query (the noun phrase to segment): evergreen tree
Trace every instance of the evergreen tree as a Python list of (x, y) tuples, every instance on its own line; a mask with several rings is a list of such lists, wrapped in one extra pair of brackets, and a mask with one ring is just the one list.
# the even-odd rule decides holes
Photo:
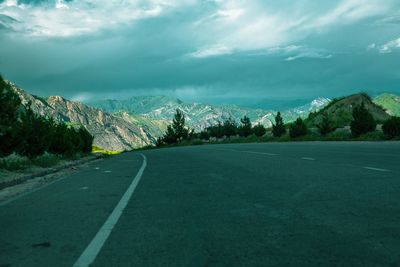
[(223, 135), (224, 135), (229, 138), (234, 135), (235, 135), (237, 131), (237, 127), (235, 121), (231, 119), (229, 119), (225, 121), (223, 125)]
[(179, 141), (183, 140), (188, 139), (189, 135), (193, 136), (194, 132), (193, 131), (189, 132), (185, 125), (185, 118), (183, 113), (178, 109), (177, 109), (173, 119), (173, 123), (167, 127), (167, 130), (162, 139), (164, 143), (171, 144), (173, 144)]
[(250, 119), (246, 116), (244, 116), (241, 120), (241, 124), (238, 129), (238, 131), (239, 135), (243, 137), (247, 137), (247, 136), (251, 135), (252, 131), (252, 127)]
[(331, 132), (335, 130), (335, 128), (330, 125), (332, 124), (331, 121), (329, 119), (328, 115), (324, 113), (323, 115), (322, 113), (322, 120), (320, 124), (316, 125), (319, 130), (320, 134), (324, 136)]
[(299, 117), (296, 121), (289, 125), (289, 134), (291, 138), (301, 137), (302, 136), (306, 135), (308, 131), (307, 127), (303, 120)]
[(254, 126), (252, 130), (253, 134), (254, 134), (258, 137), (259, 137), (263, 136), (266, 132), (266, 130), (264, 126), (259, 123), (259, 124)]
[(275, 118), (275, 124), (273, 124), (272, 128), (272, 132), (274, 137), (279, 137), (285, 134), (286, 133), (286, 129), (280, 112), (278, 112), (276, 117)]
[(13, 92), (11, 87), (4, 80), (0, 74), (0, 156), (5, 156), (12, 153), (15, 146), (17, 136), (16, 127), (18, 123), (18, 117), (19, 111), (21, 104), (20, 100), (17, 94)]
[(386, 120), (382, 126), (382, 129), (385, 135), (389, 138), (400, 137), (400, 117), (391, 117), (390, 119)]
[(353, 115), (353, 119), (351, 122), (351, 130), (353, 137), (357, 137), (368, 132), (373, 131), (376, 129), (376, 123), (372, 115), (365, 107), (364, 103), (361, 104), (361, 105), (354, 107), (352, 114)]
[(187, 138), (189, 133), (189, 131), (185, 126), (185, 118), (183, 113), (178, 109), (177, 108), (173, 121), (172, 127), (177, 139), (178, 140), (182, 140)]

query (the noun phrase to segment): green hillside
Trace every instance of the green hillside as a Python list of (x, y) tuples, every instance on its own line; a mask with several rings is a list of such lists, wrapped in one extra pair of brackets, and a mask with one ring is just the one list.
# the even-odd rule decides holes
[(331, 122), (333, 127), (337, 128), (346, 126), (350, 125), (353, 118), (352, 113), (354, 108), (364, 102), (365, 107), (372, 115), (377, 122), (381, 123), (390, 118), (390, 115), (387, 114), (383, 108), (378, 105), (374, 103), (368, 95), (363, 93), (358, 93), (360, 94), (356, 94), (341, 98), (332, 100), (328, 105), (319, 111), (314, 113), (310, 113), (309, 117), (307, 118), (306, 123), (311, 127), (318, 125), (322, 121), (323, 115), (327, 115)]
[(397, 116), (400, 117), (400, 96), (388, 93), (385, 93), (378, 96), (373, 99), (374, 103), (378, 104), (379, 105), (385, 109), (387, 113), (393, 116)]

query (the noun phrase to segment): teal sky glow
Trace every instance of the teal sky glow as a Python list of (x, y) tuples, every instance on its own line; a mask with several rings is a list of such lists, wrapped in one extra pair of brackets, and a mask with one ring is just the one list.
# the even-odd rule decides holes
[(386, 91), (400, 94), (400, 0), (280, 0), (228, 1), (220, 0), (179, 0), (119, 1), (115, 0), (31, 1), (0, 0), (0, 72), (6, 77), (32, 93), (40, 95), (61, 95), (72, 99), (84, 101), (107, 98), (119, 99), (137, 95), (171, 95), (190, 101), (250, 105), (258, 105), (262, 102), (286, 101), (315, 98), (319, 96), (332, 97), (363, 91), (374, 94)]

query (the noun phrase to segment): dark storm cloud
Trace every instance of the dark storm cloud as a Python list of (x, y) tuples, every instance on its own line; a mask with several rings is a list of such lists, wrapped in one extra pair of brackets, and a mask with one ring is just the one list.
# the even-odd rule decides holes
[(400, 15), (393, 10), (400, 5), (395, 1), (369, 1), (359, 0), (337, 1), (254, 1), (250, 3), (243, 1), (133, 1), (129, 2), (111, 1), (30, 1), (18, 2), (7, 0), (0, 3), (0, 70), (6, 78), (14, 81), (31, 92), (41, 95), (59, 95), (82, 100), (89, 98), (120, 98), (140, 94), (168, 94), (196, 101), (249, 103), (261, 98), (311, 98), (319, 96), (333, 97), (358, 91), (376, 93), (384, 91), (399, 92), (400, 71), (397, 63), (400, 55), (400, 32), (393, 21)]

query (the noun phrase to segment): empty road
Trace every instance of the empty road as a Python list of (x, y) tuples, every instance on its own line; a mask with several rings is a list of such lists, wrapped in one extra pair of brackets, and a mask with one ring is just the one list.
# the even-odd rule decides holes
[(0, 266), (141, 266), (376, 266), (400, 266), (400, 142), (325, 142), (208, 145), (151, 150), (126, 153), (104, 160), (91, 163), (80, 171), (31, 193), (0, 204)]

